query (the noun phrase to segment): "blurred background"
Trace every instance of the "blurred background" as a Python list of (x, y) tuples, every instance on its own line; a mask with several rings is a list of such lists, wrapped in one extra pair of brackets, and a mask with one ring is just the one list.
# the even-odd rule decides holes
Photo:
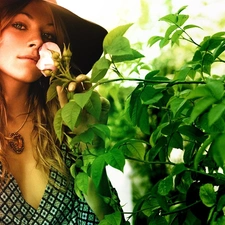
[[(160, 68), (165, 74), (169, 74), (178, 69), (182, 62), (188, 59), (192, 52), (190, 46), (186, 43), (179, 48), (175, 47), (169, 51), (160, 49), (157, 44), (150, 48), (148, 45), (148, 41), (151, 36), (159, 35), (163, 35), (168, 25), (164, 22), (159, 21), (160, 18), (170, 13), (175, 13), (183, 6), (188, 6), (182, 13), (189, 15), (189, 24), (199, 25), (201, 29), (190, 31), (196, 42), (201, 42), (202, 37), (224, 30), (225, 18), (224, 19), (225, 11), (222, 0), (163, 0), (101, 0), (56, 0), (58, 4), (70, 10), (76, 14), (86, 19), (97, 23), (110, 31), (118, 26), (130, 23), (135, 23), (128, 31), (126, 35), (135, 49), (145, 55), (144, 63), (154, 69)], [(144, 195), (151, 186), (155, 179), (162, 176), (164, 168), (160, 167), (155, 168), (135, 162), (128, 161), (124, 169), (124, 174), (108, 167), (108, 173), (119, 194), (123, 208), (127, 218), (132, 217), (129, 213), (133, 211), (133, 207), (137, 199)], [(141, 137), (143, 135), (139, 129), (133, 126), (126, 116), (125, 108), (127, 97), (135, 87), (137, 83), (131, 83), (127, 82), (124, 84), (115, 83), (106, 85), (100, 87), (99, 91), (111, 101), (112, 106), (109, 117), (109, 123), (112, 133), (112, 145), (120, 140), (127, 138)], [(128, 63), (127, 65), (121, 65), (120, 70), (125, 76), (134, 77), (141, 77), (146, 75), (144, 69), (137, 72), (130, 73), (132, 65)], [(144, 220), (139, 219), (139, 224), (145, 224)], [(109, 72), (108, 76), (113, 78), (114, 74)], [(176, 151), (174, 158), (179, 157)], [(148, 141), (147, 137), (142, 138)], [(156, 120), (158, 115), (154, 115)], [(222, 69), (218, 67), (221, 71), (223, 73)]]

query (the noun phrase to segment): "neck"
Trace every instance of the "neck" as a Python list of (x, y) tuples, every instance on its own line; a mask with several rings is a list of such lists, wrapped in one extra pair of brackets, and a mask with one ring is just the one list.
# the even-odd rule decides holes
[(2, 88), (2, 92), (4, 96), (6, 102), (7, 114), (10, 117), (16, 117), (21, 114), (27, 113), (28, 109), (28, 99), (29, 85), (28, 83), (16, 82), (8, 83), (6, 84), (1, 82)]

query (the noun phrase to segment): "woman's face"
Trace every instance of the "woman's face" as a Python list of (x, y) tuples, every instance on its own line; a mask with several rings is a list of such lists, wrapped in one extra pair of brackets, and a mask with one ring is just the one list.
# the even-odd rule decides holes
[(50, 41), (55, 42), (55, 27), (54, 29), (52, 18), (50, 13), (44, 2), (33, 1), (28, 5), (19, 13), (14, 17), (8, 25), (2, 32), (0, 36), (0, 79), (6, 79), (8, 78), (19, 81), (29, 83), (37, 80), (41, 75), (40, 71), (37, 69), (36, 64), (39, 58), (38, 50), (44, 42)]

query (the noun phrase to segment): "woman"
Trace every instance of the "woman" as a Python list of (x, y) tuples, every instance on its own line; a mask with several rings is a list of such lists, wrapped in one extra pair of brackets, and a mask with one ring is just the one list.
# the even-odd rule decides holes
[[(98, 219), (102, 219), (104, 215), (112, 212), (111, 208), (106, 205), (99, 196), (95, 194), (95, 189), (90, 181), (93, 189), (89, 189), (89, 195), (85, 197), (92, 207), (94, 214), (86, 202), (79, 199), (75, 196), (68, 169), (72, 160), (64, 153), (63, 147), (58, 145), (54, 132), (53, 125), (54, 114), (61, 104), (54, 100), (46, 104), (46, 93), (48, 86), (48, 79), (43, 76), (36, 66), (39, 57), (38, 51), (44, 42), (56, 42), (60, 47), (64, 43), (71, 43), (73, 55), (73, 72), (78, 74), (77, 80), (81, 83), (88, 78), (79, 74), (88, 72), (94, 63), (100, 56), (102, 52), (102, 42), (106, 32), (103, 28), (80, 18), (63, 8), (43, 0), (1, 0), (0, 7), (0, 176), (0, 224), (98, 224)], [(59, 89), (59, 100), (65, 101), (65, 96)]]

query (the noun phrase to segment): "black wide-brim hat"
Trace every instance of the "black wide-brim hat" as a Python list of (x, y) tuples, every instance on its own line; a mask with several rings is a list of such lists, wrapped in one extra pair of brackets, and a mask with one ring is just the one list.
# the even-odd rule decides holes
[(62, 20), (67, 31), (71, 48), (72, 53), (73, 53), (72, 57), (72, 61), (78, 66), (82, 73), (88, 73), (91, 69), (94, 63), (99, 59), (102, 54), (103, 50), (102, 46), (105, 35), (106, 36), (107, 32), (104, 28), (94, 23), (84, 19), (80, 17), (68, 10), (60, 6), (53, 3), (49, 3), (50, 6), (54, 14), (58, 16)]
[[(54, 3), (46, 1), (49, 5), (54, 15), (61, 20), (64, 25), (68, 35), (70, 46), (72, 53), (72, 62), (78, 67), (80, 72), (85, 74), (89, 72), (96, 61), (101, 57), (103, 50), (102, 44), (105, 36), (106, 36), (107, 32), (104, 28), (99, 25), (78, 16), (72, 12)], [(20, 2), (26, 2), (28, 3), (33, 0), (0, 0), (0, 7), (7, 5), (12, 5), (16, 6)]]

